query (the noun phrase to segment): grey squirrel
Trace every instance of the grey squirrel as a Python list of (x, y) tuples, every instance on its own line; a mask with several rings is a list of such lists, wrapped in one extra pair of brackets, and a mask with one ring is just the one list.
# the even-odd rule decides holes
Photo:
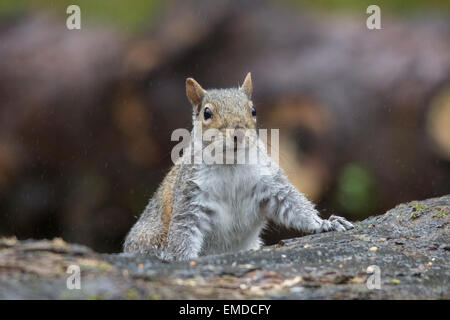
[[(124, 252), (155, 254), (160, 258), (166, 260), (185, 260), (204, 255), (233, 252), (261, 247), (260, 233), (269, 221), (302, 231), (316, 233), (336, 230), (343, 231), (353, 228), (352, 224), (342, 217), (332, 216), (328, 219), (322, 219), (312, 203), (290, 183), (280, 167), (272, 161), (270, 166), (238, 164), (227, 165), (213, 164), (190, 164), (183, 159), (191, 156), (188, 151), (175, 163), (150, 201), (142, 214), (125, 239)], [(245, 133), (249, 129), (256, 129), (256, 110), (252, 102), (252, 74), (248, 73), (241, 88), (204, 90), (193, 78), (186, 79), (186, 94), (193, 108), (193, 139), (202, 139), (194, 134), (199, 129), (215, 128), (222, 131), (226, 129), (238, 130)], [(271, 161), (257, 136), (248, 147), (264, 150), (263, 154)], [(233, 148), (236, 152), (236, 140), (226, 136), (225, 148)]]

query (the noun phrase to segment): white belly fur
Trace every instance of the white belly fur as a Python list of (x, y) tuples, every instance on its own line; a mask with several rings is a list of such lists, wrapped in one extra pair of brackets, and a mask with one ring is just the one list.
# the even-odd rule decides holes
[(206, 208), (207, 214), (210, 218), (210, 230), (205, 230), (205, 236), (202, 247), (201, 254), (213, 254), (252, 249), (260, 246), (259, 235), (265, 224), (265, 219), (260, 210), (259, 204), (256, 196), (258, 183), (260, 178), (259, 172), (254, 166), (248, 165), (222, 165), (208, 168), (198, 173), (195, 181), (202, 191), (197, 200)]

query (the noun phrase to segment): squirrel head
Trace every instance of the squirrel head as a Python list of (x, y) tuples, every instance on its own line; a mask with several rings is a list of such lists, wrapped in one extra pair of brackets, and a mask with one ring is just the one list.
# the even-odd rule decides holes
[(210, 129), (217, 129), (225, 134), (227, 133), (235, 134), (236, 131), (240, 132), (240, 136), (244, 135), (248, 129), (256, 129), (256, 110), (251, 99), (252, 93), (252, 83), (251, 74), (248, 73), (243, 83), (239, 88), (221, 89), (211, 89), (205, 90), (192, 78), (186, 79), (186, 91), (187, 97), (193, 108), (193, 114), (194, 130), (199, 128), (195, 127), (200, 125), (203, 133)]

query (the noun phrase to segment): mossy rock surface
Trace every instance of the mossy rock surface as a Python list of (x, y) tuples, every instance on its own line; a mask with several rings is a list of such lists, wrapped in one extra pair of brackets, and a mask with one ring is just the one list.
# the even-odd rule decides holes
[[(32, 240), (20, 241), (11, 238), (0, 240), (0, 299), (235, 299), (247, 298), (306, 299), (450, 299), (450, 195), (402, 204), (380, 216), (372, 217), (356, 224), (356, 229), (342, 233), (335, 232), (311, 235), (283, 241), (277, 245), (241, 253), (202, 257), (192, 261), (169, 263), (159, 261), (156, 257), (119, 254), (99, 254), (86, 247), (67, 243), (60, 239), (36, 241)], [(66, 272), (69, 265), (79, 265), (81, 272), (81, 289), (69, 290), (66, 285), (68, 276)], [(366, 269), (373, 264), (380, 269), (381, 289), (368, 289), (366, 282), (370, 275)]]

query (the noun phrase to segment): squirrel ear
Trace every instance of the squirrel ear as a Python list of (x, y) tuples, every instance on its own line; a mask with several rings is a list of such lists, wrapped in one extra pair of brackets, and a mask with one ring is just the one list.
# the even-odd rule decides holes
[(241, 90), (246, 94), (249, 99), (251, 99), (253, 87), (252, 84), (251, 73), (249, 72), (246, 76), (243, 85), (241, 86)]
[(187, 78), (186, 81), (186, 94), (188, 99), (192, 105), (195, 109), (198, 109), (202, 99), (204, 96), (206, 92), (193, 78)]

